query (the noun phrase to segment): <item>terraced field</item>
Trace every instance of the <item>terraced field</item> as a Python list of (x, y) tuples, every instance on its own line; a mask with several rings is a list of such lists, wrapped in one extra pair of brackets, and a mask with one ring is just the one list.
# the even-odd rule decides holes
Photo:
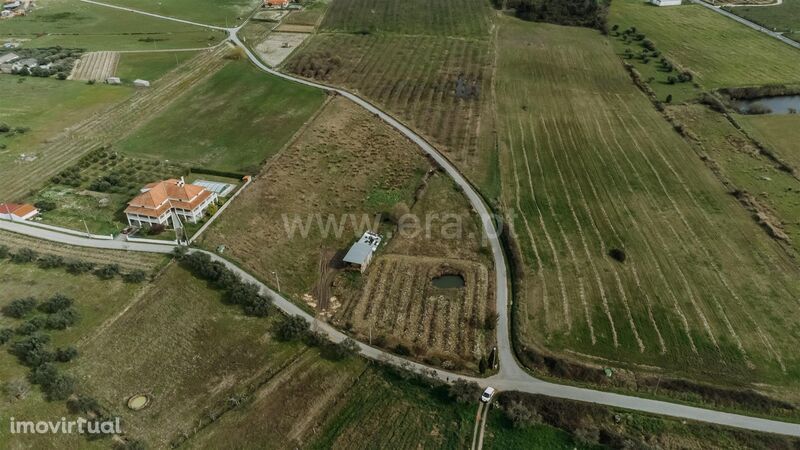
[(140, 90), (134, 95), (86, 118), (29, 149), (26, 153), (35, 156), (35, 160), (0, 166), (0, 197), (7, 199), (16, 199), (37, 188), (52, 176), (75, 162), (88, 152), (123, 138), (162, 111), (186, 89), (210, 76), (224, 66), (227, 61), (222, 58), (227, 49), (223, 47), (211, 51), (203, 52), (185, 64), (166, 75), (151, 88)]
[(495, 192), (497, 187), (491, 185), (497, 163), (493, 145), (481, 145), (478, 140), (480, 131), (490, 126), (491, 114), (483, 114), (491, 80), (490, 27), (491, 12), (487, 3), (480, 0), (451, 0), (432, 3), (360, 0), (340, 0), (331, 4), (322, 23), (321, 30), (284, 64), (285, 71), (352, 89), (401, 118), (429, 139), (478, 183)]
[[(618, 25), (623, 30), (633, 26), (648, 39), (673, 62), (692, 71), (698, 80), (707, 88), (713, 88), (778, 83), (800, 83), (800, 52), (781, 42), (698, 5), (688, 5), (666, 8), (657, 8), (638, 0), (618, 0), (611, 3), (608, 25)], [(695, 30), (690, 33), (676, 33), (676, 30)]]
[(757, 225), (631, 82), (610, 45), (594, 31), (503, 19), (499, 34), (497, 101), (504, 181), (504, 201), (518, 250), (515, 260), (524, 273), (518, 289), (515, 316), (526, 345), (625, 366), (638, 363), (717, 382), (763, 382), (797, 386), (797, 316), (793, 313), (800, 290), (800, 273), (796, 262)]

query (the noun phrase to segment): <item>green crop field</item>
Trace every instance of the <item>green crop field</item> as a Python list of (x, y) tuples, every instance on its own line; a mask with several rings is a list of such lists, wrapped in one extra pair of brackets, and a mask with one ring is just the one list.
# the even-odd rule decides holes
[(491, 146), (479, 144), (480, 130), (490, 127), (492, 114), (485, 111), (488, 106), (485, 93), (490, 92), (491, 74), (491, 10), (486, 2), (479, 0), (451, 0), (435, 2), (379, 2), (371, 0), (337, 0), (330, 5), (323, 20), (320, 33), (316, 34), (283, 65), (287, 71), (351, 89), (396, 115), (429, 139), (493, 197), (499, 189), (496, 185), (496, 158)]
[(157, 14), (184, 19), (204, 24), (219, 26), (227, 26), (232, 27), (241, 23), (257, 6), (261, 4), (261, 0), (229, 0), (207, 1), (198, 2), (189, 0), (172, 0), (168, 1), (152, 0), (109, 0), (107, 3), (123, 6)]
[(724, 8), (735, 14), (754, 22), (767, 28), (782, 32), (788, 37), (795, 40), (800, 39), (800, 0), (783, 0), (780, 5), (751, 7), (745, 6)]
[(119, 77), (125, 83), (132, 83), (134, 79), (156, 80), (166, 73), (178, 66), (182, 63), (195, 56), (198, 53), (190, 51), (182, 51), (180, 52), (161, 52), (121, 53), (115, 76)]
[(118, 50), (204, 47), (218, 42), (224, 37), (222, 33), (190, 25), (168, 21), (81, 2), (77, 0), (40, 0), (33, 11), (26, 16), (0, 21), (0, 34), (6, 39), (19, 39), (27, 47), (45, 47), (57, 45), (90, 50)]
[[(696, 378), (718, 381), (778, 383), (797, 387), (797, 316), (792, 313), (800, 288), (800, 271), (795, 261), (757, 225), (631, 82), (610, 44), (595, 31), (502, 20), (499, 33), (497, 100), (505, 203), (519, 251), (517, 258), (525, 270), (517, 295), (516, 318), (524, 344), (545, 347), (563, 354), (596, 356), (630, 368), (633, 363), (659, 367)], [(612, 249), (623, 250), (624, 263), (609, 257)]]
[(23, 133), (0, 133), (0, 150), (0, 179), (6, 172), (19, 170), (22, 166), (23, 154), (44, 158), (48, 156), (37, 152), (36, 147), (39, 143), (111, 104), (117, 103), (132, 94), (133, 90), (127, 87), (117, 87), (101, 85), (92, 86), (76, 81), (60, 81), (53, 78), (49, 79), (5, 75), (0, 77), (0, 122), (7, 124), (13, 128), (21, 127), (29, 129)]
[(218, 170), (256, 172), (263, 161), (276, 153), (319, 107), (324, 99), (324, 92), (267, 75), (243, 61), (231, 63), (205, 82), (188, 90), (170, 107), (116, 146), (118, 150), (134, 155), (187, 163)]
[(614, 0), (608, 20), (610, 25), (619, 25), (622, 30), (635, 26), (638, 32), (643, 33), (674, 63), (692, 71), (699, 82), (708, 88), (713, 88), (774, 83), (800, 83), (800, 52), (781, 42), (697, 5), (663, 8), (658, 8), (638, 0)]
[(327, 31), (340, 31), (350, 33), (370, 34), (377, 32), (389, 32), (413, 35), (468, 36), (483, 38), (487, 35), (491, 26), (490, 17), (486, 12), (488, 3), (478, 0), (446, 0), (431, 2), (422, 0), (396, 1), (368, 0), (334, 0), (330, 6), (323, 21), (322, 28)]

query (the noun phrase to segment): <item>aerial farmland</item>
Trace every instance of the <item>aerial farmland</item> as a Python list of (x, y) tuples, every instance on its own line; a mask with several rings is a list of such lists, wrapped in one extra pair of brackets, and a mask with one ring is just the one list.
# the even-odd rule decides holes
[(246, 0), (156, 2), (151, 0), (3, 1), (0, 31), (0, 420), (0, 448), (310, 448), (586, 449), (639, 448), (791, 449), (800, 445), (800, 319), (796, 313), (800, 292), (800, 158), (796, 147), (800, 89), (800, 44), (794, 42), (795, 0), (725, 3), (622, 0)]

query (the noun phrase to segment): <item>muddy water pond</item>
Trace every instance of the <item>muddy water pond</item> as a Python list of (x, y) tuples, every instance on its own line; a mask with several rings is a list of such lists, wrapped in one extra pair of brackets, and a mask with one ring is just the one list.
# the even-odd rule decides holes
[(432, 279), (432, 283), (434, 287), (442, 289), (450, 289), (465, 288), (465, 282), (464, 278), (460, 275), (442, 275)]
[(763, 97), (754, 99), (740, 100), (735, 101), (735, 106), (738, 111), (743, 114), (790, 114), (800, 112), (800, 95), (791, 95), (787, 96), (783, 96)]

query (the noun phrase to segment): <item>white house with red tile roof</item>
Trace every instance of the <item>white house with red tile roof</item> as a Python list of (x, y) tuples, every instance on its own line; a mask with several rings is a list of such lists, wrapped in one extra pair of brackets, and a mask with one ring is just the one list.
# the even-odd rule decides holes
[(210, 205), (217, 202), (217, 194), (201, 186), (185, 183), (184, 178), (178, 179), (171, 179), (149, 184), (141, 189), (141, 193), (129, 202), (125, 212), (129, 225), (143, 226), (159, 224), (169, 226), (171, 220), (175, 224), (179, 223), (178, 219), (195, 223), (204, 216)]
[(39, 210), (35, 206), (28, 204), (0, 203), (0, 218), (8, 220), (26, 220), (34, 217), (39, 214)]

